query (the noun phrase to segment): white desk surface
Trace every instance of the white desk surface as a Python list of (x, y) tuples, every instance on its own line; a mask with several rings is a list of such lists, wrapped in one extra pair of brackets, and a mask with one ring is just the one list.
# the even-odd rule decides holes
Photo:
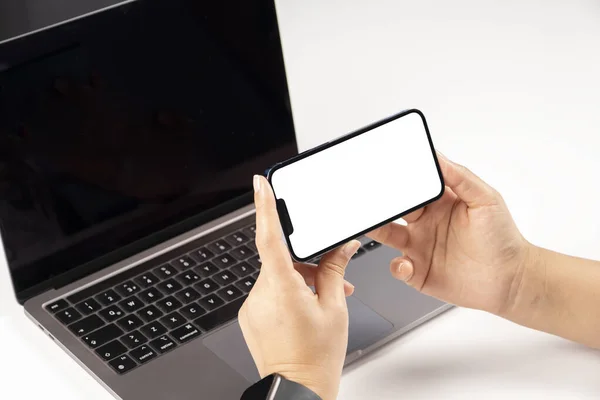
[[(535, 0), (507, 1), (475, 0), (438, 1), (362, 0), (278, 0), (278, 4), (300, 147), (307, 148), (406, 108), (421, 108), (428, 118), (435, 146), (448, 156), (470, 167), (503, 193), (523, 234), (536, 244), (579, 256), (600, 259), (600, 60), (600, 6), (596, 0), (549, 1)], [(478, 311), (454, 309), (399, 339), (345, 371), (339, 399), (593, 399), (600, 397), (600, 353), (545, 334), (535, 332)], [(11, 296), (6, 267), (0, 266), (0, 328), (0, 398), (15, 399), (109, 400), (110, 396), (24, 316)], [(398, 150), (398, 167), (402, 170), (402, 149)]]

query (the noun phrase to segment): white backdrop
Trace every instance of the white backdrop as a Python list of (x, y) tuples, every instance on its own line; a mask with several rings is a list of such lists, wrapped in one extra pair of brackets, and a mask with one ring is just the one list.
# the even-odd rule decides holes
[[(534, 243), (579, 256), (600, 259), (600, 156), (600, 3), (594, 0), (418, 0), (282, 0), (278, 2), (296, 123), (302, 150), (409, 107), (420, 108), (426, 114), (436, 147), (451, 158), (468, 166), (503, 193), (522, 232)], [(469, 399), (489, 398), (592, 399), (600, 397), (598, 353), (481, 313), (455, 309), (397, 341), (345, 372), (340, 399)], [(0, 268), (0, 314), (9, 315), (0, 325), (0, 399), (109, 399), (109, 395), (23, 317), (12, 297), (5, 268)]]

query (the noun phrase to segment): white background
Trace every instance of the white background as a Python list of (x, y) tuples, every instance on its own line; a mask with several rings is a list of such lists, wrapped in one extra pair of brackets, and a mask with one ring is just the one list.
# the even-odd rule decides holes
[[(425, 111), (436, 146), (449, 157), (467, 165), (501, 191), (524, 235), (536, 244), (584, 257), (600, 259), (600, 156), (600, 3), (594, 0), (412, 0), (280, 0), (279, 8), (297, 127), (303, 150), (403, 109), (417, 107)], [(600, 353), (511, 324), (496, 317), (469, 310), (453, 310), (396, 341), (345, 372), (339, 399), (597, 399), (600, 395)], [(109, 395), (23, 316), (11, 296), (5, 268), (0, 268), (0, 311), (8, 316), (0, 324), (0, 398), (18, 399), (109, 400)], [(399, 153), (398, 167), (406, 166)]]
[[(284, 200), (294, 231), (289, 237), (294, 254), (301, 259), (306, 259), (380, 223), (433, 199), (441, 193), (443, 187), (422, 117), (415, 111), (376, 128), (274, 171), (271, 180), (276, 197)], [(399, 153), (411, 168), (399, 168), (397, 163)], [(395, 184), (399, 179), (403, 185)]]

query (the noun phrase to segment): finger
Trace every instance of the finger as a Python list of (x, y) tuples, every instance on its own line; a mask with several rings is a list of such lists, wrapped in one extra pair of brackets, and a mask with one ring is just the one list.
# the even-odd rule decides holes
[(358, 241), (354, 240), (328, 253), (321, 259), (315, 279), (315, 288), (320, 300), (324, 304), (341, 304), (345, 297), (344, 288), (344, 276), (347, 265), (351, 258), (362, 244)]
[(262, 263), (261, 273), (270, 274), (278, 274), (282, 276), (292, 276), (293, 266), (289, 253), (282, 239), (282, 232), (276, 208), (275, 198), (269, 183), (264, 177), (259, 176), (255, 176), (253, 182), (255, 193), (256, 221), (256, 239), (255, 243), (259, 252)]
[(423, 207), (415, 211), (404, 216), (403, 219), (408, 223), (413, 223), (415, 222), (421, 217), (425, 210), (425, 207)]
[(383, 244), (400, 250), (405, 249), (408, 244), (409, 238), (409, 232), (407, 227), (396, 223), (390, 223), (368, 233), (367, 236), (376, 241)]
[[(305, 280), (307, 286), (315, 287), (315, 278), (318, 268), (316, 265), (298, 263), (294, 265), (295, 268)], [(355, 287), (351, 283), (344, 279), (344, 291), (346, 297), (351, 296), (354, 292)]]
[(488, 205), (495, 204), (497, 200), (497, 196), (492, 188), (481, 179), (464, 166), (454, 163), (438, 152), (438, 157), (444, 180), (446, 185), (452, 189), (455, 194), (471, 208)]
[(405, 256), (393, 259), (390, 264), (390, 270), (393, 276), (393, 277), (410, 285), (414, 276), (414, 265), (411, 259)]

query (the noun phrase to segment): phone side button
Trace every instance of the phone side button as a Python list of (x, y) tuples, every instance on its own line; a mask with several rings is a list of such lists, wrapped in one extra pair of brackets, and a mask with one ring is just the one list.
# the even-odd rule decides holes
[(286, 204), (284, 199), (277, 199), (276, 202), (277, 209), (284, 232), (289, 237), (294, 231), (294, 230), (289, 214)]

